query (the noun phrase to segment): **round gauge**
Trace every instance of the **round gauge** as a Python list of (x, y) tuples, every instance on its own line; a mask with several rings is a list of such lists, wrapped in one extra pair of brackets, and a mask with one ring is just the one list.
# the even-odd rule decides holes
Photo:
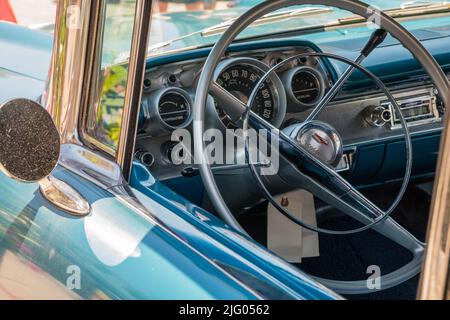
[(166, 125), (171, 128), (178, 128), (183, 127), (188, 124), (191, 118), (191, 100), (188, 94), (183, 90), (176, 88), (170, 88), (161, 94), (157, 103), (157, 111), (160, 118), (162, 122)]
[(300, 67), (295, 69), (288, 71), (286, 76), (283, 77), (287, 90), (289, 98), (295, 103), (302, 106), (310, 107), (315, 105), (324, 95), (324, 81), (322, 75), (316, 70), (310, 67)]
[[(263, 63), (254, 59), (238, 58), (226, 61), (218, 68), (219, 72), (216, 78), (217, 83), (244, 103), (248, 103), (249, 98), (253, 90), (260, 79), (269, 68)], [(252, 110), (265, 120), (279, 127), (284, 116), (285, 98), (281, 82), (275, 74), (263, 83), (256, 96), (252, 106)], [(216, 101), (216, 109), (219, 116), (225, 127), (230, 128), (238, 127), (232, 121), (221, 106)]]

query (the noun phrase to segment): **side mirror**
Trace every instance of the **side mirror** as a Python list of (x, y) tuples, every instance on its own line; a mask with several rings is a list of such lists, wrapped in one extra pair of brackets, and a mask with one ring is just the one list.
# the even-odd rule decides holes
[(56, 166), (60, 153), (60, 137), (56, 127), (49, 113), (39, 104), (31, 100), (25, 99), (16, 99), (3, 103), (0, 107), (0, 168), (2, 172), (13, 179), (25, 182), (36, 182), (48, 176)]

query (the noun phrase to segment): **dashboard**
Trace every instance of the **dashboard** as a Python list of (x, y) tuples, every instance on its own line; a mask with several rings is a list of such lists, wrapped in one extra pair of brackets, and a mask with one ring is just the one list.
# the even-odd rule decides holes
[[(176, 165), (170, 157), (177, 143), (170, 138), (175, 129), (192, 130), (192, 111), (197, 81), (208, 52), (207, 50), (175, 61), (160, 61), (156, 66), (149, 65), (146, 72), (140, 120), (140, 127), (137, 139), (136, 158), (149, 168), (155, 177), (164, 180), (185, 176), (186, 165)], [(341, 135), (344, 142), (344, 155), (336, 170), (357, 181), (369, 178), (376, 178), (387, 158), (397, 159), (398, 165), (390, 165), (390, 170), (401, 176), (404, 162), (398, 160), (403, 150), (401, 126), (391, 104), (379, 90), (374, 89), (345, 87), (320, 115), (317, 119), (331, 124)], [(305, 57), (286, 64), (269, 78), (259, 89), (251, 110), (280, 129), (303, 121), (332, 85), (343, 66), (315, 57)], [(274, 41), (269, 44), (263, 42), (258, 47), (253, 44), (249, 46), (241, 45), (228, 53), (219, 64), (214, 76), (217, 83), (245, 103), (261, 76), (274, 65), (291, 56), (320, 50), (314, 44), (303, 41), (281, 42)], [(434, 87), (426, 81), (388, 83), (388, 85), (403, 112), (413, 137), (413, 148), (422, 143), (419, 138), (426, 134), (428, 150), (415, 157), (417, 174), (433, 172), (442, 121), (445, 110)], [(221, 103), (211, 96), (207, 103), (207, 126), (224, 130), (238, 127), (222, 108)], [(385, 181), (385, 176), (378, 176), (379, 181)]]
[[(137, 158), (150, 167), (156, 176), (165, 178), (180, 174), (180, 170), (171, 162), (171, 154), (176, 143), (170, 140), (172, 132), (177, 129), (192, 130), (192, 111), (197, 82), (205, 60), (205, 57), (196, 59), (182, 61), (147, 69), (141, 111), (141, 123), (137, 143)], [(259, 89), (251, 109), (265, 120), (280, 128), (285, 125), (287, 112), (297, 113), (310, 109), (321, 99), (332, 83), (332, 76), (324, 64), (316, 57), (306, 57), (287, 64), (271, 76)], [(291, 56), (315, 51), (311, 48), (306, 46), (291, 47), (282, 48), (260, 49), (230, 53), (219, 63), (214, 76), (217, 83), (244, 103), (248, 102), (249, 96), (262, 76), (274, 65)], [(225, 112), (220, 102), (211, 96), (208, 100), (207, 111), (208, 126), (221, 129), (235, 129), (239, 127)]]

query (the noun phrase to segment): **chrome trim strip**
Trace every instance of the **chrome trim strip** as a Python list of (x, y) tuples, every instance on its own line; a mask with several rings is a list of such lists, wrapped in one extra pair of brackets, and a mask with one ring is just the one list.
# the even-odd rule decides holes
[(88, 69), (92, 62), (91, 45), (95, 38), (97, 29), (93, 25), (98, 16), (101, 1), (85, 0), (60, 0), (57, 7), (53, 51), (50, 70), (45, 92), (42, 98), (42, 103), (51, 115), (60, 133), (62, 144), (71, 143), (82, 144), (78, 133), (79, 117), (81, 108), (89, 91), (86, 80)]
[(445, 127), (442, 135), (433, 194), (432, 203), (428, 225), (427, 236), (427, 245), (419, 287), (418, 294), (418, 298), (426, 300), (450, 299), (449, 285), (450, 241), (450, 124), (448, 115), (445, 119)]
[[(396, 134), (398, 135), (392, 135), (384, 137), (371, 139), (362, 141), (354, 142), (346, 144), (344, 140), (344, 150), (348, 148), (355, 147), (362, 145), (366, 145), (367, 144), (385, 142), (391, 140), (404, 139), (404, 135), (400, 134)], [(442, 130), (442, 128), (431, 128), (433, 129), (422, 130), (414, 132), (412, 130), (411, 134), (411, 138), (418, 135), (425, 134), (440, 133)]]
[(100, 100), (101, 90), (97, 90), (101, 67), (101, 56), (103, 41), (103, 37), (106, 14), (106, 1), (98, 1), (98, 5), (95, 9), (95, 12), (92, 12), (90, 17), (92, 28), (92, 38), (89, 44), (87, 55), (89, 58), (89, 62), (85, 65), (86, 73), (84, 81), (88, 84), (88, 88), (84, 94), (80, 112), (78, 128), (79, 128), (80, 138), (83, 143), (91, 147), (92, 149), (99, 150), (107, 156), (112, 158), (116, 155), (116, 151), (112, 148), (99, 141), (87, 133), (86, 127), (88, 122), (88, 115), (91, 107), (93, 109), (93, 103)]
[(106, 189), (123, 184), (124, 182), (120, 168), (117, 163), (92, 150), (87, 147), (74, 144), (61, 145), (61, 155), (58, 164), (70, 171), (103, 188)]

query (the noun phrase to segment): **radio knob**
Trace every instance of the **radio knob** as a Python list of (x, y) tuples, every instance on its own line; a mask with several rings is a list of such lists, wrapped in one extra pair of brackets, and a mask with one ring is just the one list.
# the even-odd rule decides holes
[(390, 122), (392, 118), (392, 114), (390, 110), (381, 106), (370, 106), (365, 109), (364, 110), (364, 118), (366, 122), (375, 127), (381, 127), (385, 125), (386, 123)]
[(441, 99), (439, 95), (436, 95), (436, 107), (438, 111), (440, 117), (443, 117), (445, 115), (446, 109), (442, 99)]

